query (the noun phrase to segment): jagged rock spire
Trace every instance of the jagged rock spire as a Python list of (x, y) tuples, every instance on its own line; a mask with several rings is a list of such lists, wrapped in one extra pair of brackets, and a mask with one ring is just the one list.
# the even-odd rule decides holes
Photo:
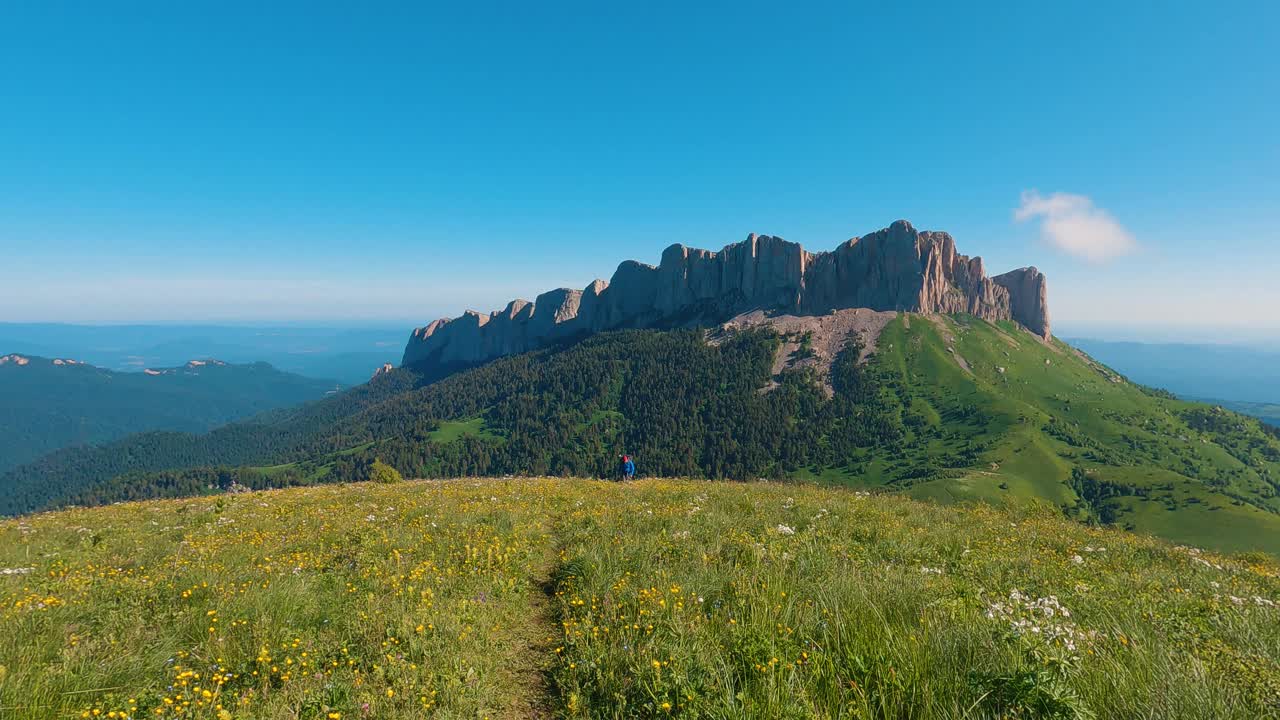
[(958, 254), (953, 238), (945, 232), (916, 231), (907, 220), (899, 220), (883, 230), (847, 241), (831, 252), (809, 253), (799, 245), (777, 237), (753, 234), (716, 252), (673, 245), (664, 250), (658, 267), (630, 260), (621, 263), (609, 283), (597, 279), (582, 291), (562, 288), (541, 294), (532, 302), (513, 300), (505, 309), (485, 315), (470, 310), (457, 319), (440, 319), (412, 333), (402, 361), (405, 366), (463, 366), (542, 347), (557, 340), (618, 328), (712, 325), (746, 311), (763, 309), (802, 314), (820, 314), (843, 308), (950, 313), (965, 312), (990, 320), (1014, 320), (1041, 337), (1050, 336), (1046, 282), (1042, 273), (1030, 266), (988, 279), (981, 259)]

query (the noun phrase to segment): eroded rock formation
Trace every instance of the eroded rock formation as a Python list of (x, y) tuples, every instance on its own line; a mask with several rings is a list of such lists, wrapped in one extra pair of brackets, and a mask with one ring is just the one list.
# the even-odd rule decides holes
[(1048, 338), (1050, 334), (1050, 325), (1047, 298), (1047, 284), (1045, 276), (1035, 266), (1015, 270), (992, 278), (994, 282), (1008, 292), (1012, 319), (1038, 335)]
[(466, 366), (505, 355), (533, 350), (559, 340), (611, 329), (714, 325), (753, 309), (802, 315), (816, 315), (850, 307), (930, 313), (968, 313), (990, 320), (1014, 320), (1042, 338), (1050, 335), (1045, 278), (1036, 268), (1023, 268), (989, 279), (981, 259), (958, 254), (952, 236), (943, 232), (918, 232), (907, 221), (897, 221), (887, 228), (861, 238), (852, 238), (831, 252), (809, 253), (797, 244), (772, 236), (754, 234), (717, 252), (672, 245), (665, 250), (657, 267), (629, 260), (620, 265), (610, 281), (596, 280), (583, 290), (559, 289), (542, 294), (533, 301), (513, 300), (505, 309), (485, 315), (471, 310), (454, 319), (440, 319), (414, 331), (404, 352), (403, 366)]

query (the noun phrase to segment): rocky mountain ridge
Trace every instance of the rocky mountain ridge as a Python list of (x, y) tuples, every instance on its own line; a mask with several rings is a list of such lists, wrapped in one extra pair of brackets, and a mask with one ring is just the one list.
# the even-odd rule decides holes
[[(47, 365), (71, 367), (81, 367), (103, 372), (117, 372), (78, 360), (66, 358), (47, 358), (39, 356), (13, 353), (5, 355), (0, 355), (0, 365), (27, 366), (33, 363)], [(197, 359), (190, 360), (181, 366), (160, 368), (143, 368), (140, 373), (149, 376), (170, 375), (182, 373), (192, 373), (206, 366), (222, 367), (229, 366), (227, 362), (211, 358), (202, 360)]]
[(33, 359), (46, 362), (53, 365), (60, 366), (69, 366), (84, 365), (81, 361), (72, 359), (60, 358), (47, 359), (36, 356), (30, 356), (13, 353), (15, 354), (0, 355), (0, 366), (7, 365), (11, 363), (16, 367), (29, 365)]
[(628, 328), (710, 326), (754, 310), (816, 316), (847, 308), (928, 313), (969, 313), (988, 320), (1013, 320), (1043, 339), (1050, 336), (1046, 279), (1034, 266), (988, 278), (982, 259), (960, 255), (949, 233), (917, 230), (908, 222), (902, 219), (870, 235), (852, 238), (830, 252), (810, 253), (798, 244), (773, 236), (752, 234), (744, 241), (726, 246), (718, 252), (673, 245), (664, 250), (658, 267), (630, 260), (620, 265), (609, 282), (597, 279), (581, 291), (563, 288), (543, 293), (532, 302), (513, 299), (503, 310), (485, 314), (469, 310), (457, 319), (441, 318), (412, 332), (401, 365), (445, 369), (476, 364), (502, 356), (534, 350), (560, 340), (608, 330)]

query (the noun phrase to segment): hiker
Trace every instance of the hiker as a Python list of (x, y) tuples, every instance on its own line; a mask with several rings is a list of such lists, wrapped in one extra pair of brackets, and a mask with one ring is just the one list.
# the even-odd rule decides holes
[(635, 463), (629, 455), (621, 455), (620, 471), (621, 479), (625, 481), (634, 479), (635, 473)]

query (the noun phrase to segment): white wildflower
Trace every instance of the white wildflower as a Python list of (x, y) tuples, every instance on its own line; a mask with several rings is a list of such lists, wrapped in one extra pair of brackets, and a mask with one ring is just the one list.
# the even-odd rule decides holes
[(1015, 589), (1010, 592), (1008, 603), (994, 601), (988, 604), (985, 615), (987, 619), (1006, 622), (1014, 635), (1031, 638), (1037, 643), (1044, 642), (1074, 654), (1082, 644), (1095, 640), (1100, 634), (1095, 631), (1084, 631), (1067, 619), (1071, 617), (1070, 611), (1054, 596), (1032, 598)]

